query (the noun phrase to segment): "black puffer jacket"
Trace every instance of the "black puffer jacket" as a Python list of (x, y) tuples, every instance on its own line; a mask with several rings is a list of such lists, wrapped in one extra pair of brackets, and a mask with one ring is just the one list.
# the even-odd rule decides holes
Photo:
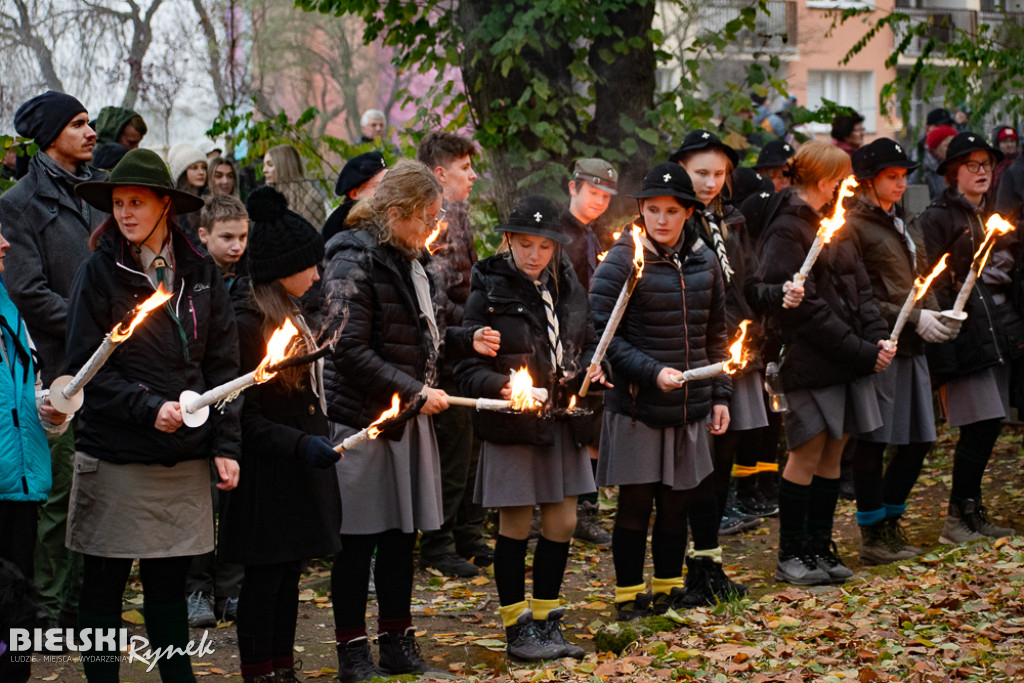
[[(934, 283), (932, 289), (942, 309), (952, 308), (960, 288), (969, 272), (973, 256), (983, 239), (984, 223), (990, 213), (979, 211), (954, 189), (948, 188), (915, 220), (915, 227), (923, 233), (930, 267), (945, 253), (950, 253), (949, 265)], [(968, 315), (957, 338), (947, 342), (929, 345), (927, 350), (930, 369), (937, 383), (972, 374), (985, 368), (1008, 363), (1001, 325), (990, 287), (979, 277), (964, 308)], [(1020, 262), (1020, 243), (1011, 232), (997, 241), (995, 249), (1010, 248)], [(1020, 291), (1020, 283), (1015, 281), (1013, 291)]]
[[(501, 333), (501, 345), (498, 355), (492, 359), (476, 356), (460, 362), (455, 369), (460, 389), (466, 396), (499, 398), (502, 387), (509, 381), (509, 372), (527, 366), (535, 386), (547, 388), (550, 393), (546, 411), (566, 409), (571, 395), (578, 391), (597, 344), (597, 338), (589, 311), (587, 294), (577, 280), (570, 261), (563, 255), (559, 270), (559, 282), (546, 285), (554, 300), (563, 352), (562, 372), (557, 376), (552, 365), (545, 307), (537, 287), (511, 264), (506, 254), (499, 254), (477, 262), (472, 271), (471, 293), (465, 309), (465, 324), (476, 327), (489, 326)], [(508, 442), (502, 435), (523, 431), (527, 416), (506, 414), (489, 411), (474, 412), (474, 423), (480, 438), (498, 442)]]
[[(325, 329), (322, 340), (336, 340), (335, 350), (325, 364), (328, 416), (333, 421), (359, 429), (366, 427), (390, 406), (392, 394), (399, 393), (403, 404), (413, 401), (425, 384), (431, 385), (436, 379), (440, 360), (434, 350), (426, 318), (420, 312), (411, 278), (410, 260), (391, 244), (383, 244), (369, 231), (373, 226), (362, 225), (337, 234), (327, 245), (321, 309), (324, 313)], [(435, 313), (442, 342), (441, 351), (457, 357), (471, 352), (474, 328), (449, 328), (443, 315)], [(436, 311), (446, 310), (447, 297), (431, 281)]]
[[(789, 310), (780, 306), (772, 308), (769, 315), (785, 346), (781, 373), (785, 390), (811, 389), (846, 383), (872, 372), (879, 353), (878, 341), (888, 338), (889, 330), (881, 315), (868, 277), (846, 230), (842, 228), (823, 249), (805, 283), (805, 298), (798, 307)], [(799, 269), (810, 249), (822, 216), (793, 193), (781, 206), (761, 238), (759, 278), (766, 283), (777, 284), (790, 280)]]
[[(856, 197), (847, 200), (847, 222), (844, 228), (855, 245), (871, 282), (873, 292), (878, 301), (879, 308), (890, 330), (896, 321), (916, 278), (925, 276), (931, 271), (923, 236), (916, 225), (905, 226), (906, 238), (898, 232), (895, 221), (901, 219), (884, 211), (881, 207)], [(925, 353), (925, 343), (915, 330), (922, 309), (937, 311), (939, 306), (931, 286), (922, 300), (915, 305), (898, 340), (897, 355), (904, 356), (919, 355)], [(912, 252), (908, 240), (915, 246)]]
[[(667, 366), (681, 371), (702, 367), (728, 358), (724, 282), (714, 254), (698, 238), (696, 226), (689, 220), (685, 226), (679, 252), (668, 252), (650, 243), (644, 254), (645, 266), (607, 353), (607, 359), (611, 362), (613, 388), (605, 393), (605, 405), (607, 409), (639, 420), (654, 428), (678, 426), (703, 420), (709, 413), (712, 403), (727, 405), (732, 393), (731, 379), (724, 375), (712, 379), (685, 383), (681, 389), (663, 393), (657, 386), (658, 373)], [(614, 305), (633, 268), (634, 244), (629, 230), (624, 232), (598, 267), (592, 280), (590, 301), (595, 324), (600, 333), (607, 324)]]
[[(301, 390), (290, 390), (277, 379), (246, 389), (241, 420), (242, 429), (241, 469), (244, 473), (236, 489), (222, 494), (224, 505), (220, 520), (220, 551), (228, 561), (246, 564), (271, 564), (333, 555), (340, 550), (341, 500), (335, 468), (316, 469), (301, 460), (310, 435), (328, 435), (328, 423), (306, 373)], [(265, 320), (248, 291), (241, 291), (235, 299), (242, 372), (251, 371), (262, 361), (272, 331), (264, 328)]]
[[(102, 460), (119, 463), (174, 464), (181, 461), (215, 457), (239, 458), (239, 416), (241, 399), (228, 403), (223, 413), (212, 409), (209, 420), (199, 428), (182, 427), (169, 434), (157, 430), (153, 424), (163, 403), (177, 400), (185, 389), (201, 392), (239, 377), (237, 331), (228, 293), (214, 260), (195, 249), (180, 231), (173, 232), (175, 295), (165, 306), (154, 310), (116, 350), (85, 389), (85, 400), (76, 432), (76, 448)], [(118, 233), (108, 233), (78, 271), (70, 299), (67, 338), (67, 372), (73, 375), (90, 358), (105, 336), (136, 306), (154, 293), (154, 286), (129, 253), (132, 246)]]

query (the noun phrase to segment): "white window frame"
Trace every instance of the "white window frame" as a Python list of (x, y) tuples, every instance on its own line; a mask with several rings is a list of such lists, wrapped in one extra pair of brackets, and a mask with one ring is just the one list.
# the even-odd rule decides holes
[[(820, 99), (823, 97), (841, 105), (852, 107), (865, 117), (864, 125), (865, 133), (872, 134), (877, 132), (877, 118), (878, 108), (875, 79), (876, 75), (874, 71), (842, 70), (812, 70), (807, 71), (807, 107), (813, 109), (820, 105)], [(860, 80), (860, 91), (855, 102), (849, 95), (844, 77), (857, 76)], [(821, 123), (810, 123), (807, 128), (814, 133), (830, 133), (831, 124)], [(820, 75), (823, 80), (816, 95), (819, 100), (812, 100), (811, 84), (813, 75)], [(827, 74), (839, 79), (832, 89), (825, 87)]]

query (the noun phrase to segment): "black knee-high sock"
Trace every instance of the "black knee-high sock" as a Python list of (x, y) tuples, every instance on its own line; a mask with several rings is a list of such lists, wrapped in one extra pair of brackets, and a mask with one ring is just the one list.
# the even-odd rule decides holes
[(714, 480), (713, 484), (719, 519), (723, 516), (726, 508), (731, 480), (733, 463), (739, 441), (739, 432), (733, 432), (727, 431), (727, 433), (713, 437), (713, 463), (714, 469), (713, 474)]
[(494, 575), (499, 598), (499, 604), (503, 606), (512, 605), (525, 600), (525, 561), (528, 543), (527, 539), (519, 540), (498, 534), (496, 541), (494, 555)]
[(540, 600), (554, 600), (558, 599), (568, 559), (570, 543), (551, 541), (542, 535), (538, 540), (534, 553), (533, 570), (533, 598)]
[(779, 508), (780, 552), (786, 555), (793, 554), (801, 551), (805, 535), (805, 529), (812, 486), (797, 484), (783, 477), (780, 481), (779, 490)]
[(613, 560), (616, 576), (616, 586), (625, 587), (635, 586), (644, 583), (643, 570), (646, 551), (646, 531), (640, 531), (629, 529), (617, 525), (613, 528), (612, 541)]
[(807, 525), (807, 532), (811, 538), (821, 540), (831, 540), (834, 515), (838, 500), (840, 487), (840, 478), (830, 479), (815, 475), (810, 486), (810, 497), (808, 506)]
[(913, 443), (899, 446), (894, 456), (887, 466), (884, 477), (883, 498), (886, 507), (905, 505), (907, 499), (918, 479), (925, 459), (932, 446), (931, 442), (924, 443)]
[[(589, 502), (595, 505), (598, 503), (598, 492), (596, 491), (591, 493), (579, 494), (577, 501), (578, 505), (584, 502)], [(597, 467), (598, 459), (591, 459), (590, 461), (592, 473), (596, 479)]]
[(687, 541), (687, 534), (685, 528), (682, 533), (668, 533), (655, 526), (651, 539), (651, 550), (654, 567), (654, 577), (661, 579), (673, 579), (682, 575), (682, 569), (685, 558)]
[(854, 458), (854, 486), (857, 511), (862, 512), (876, 511), (883, 508), (883, 457), (886, 444), (863, 441), (858, 441)]
[(1001, 419), (993, 419), (974, 423), (960, 427), (960, 434), (954, 455), (953, 477), (950, 500), (953, 504), (969, 499), (981, 500), (981, 481), (1002, 426)]

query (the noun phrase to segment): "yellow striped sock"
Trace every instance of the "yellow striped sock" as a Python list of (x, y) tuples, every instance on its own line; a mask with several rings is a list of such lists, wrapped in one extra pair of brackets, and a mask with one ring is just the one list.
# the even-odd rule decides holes
[(638, 585), (627, 587), (615, 586), (615, 603), (622, 603), (631, 601), (635, 599), (637, 595), (644, 593), (646, 590), (646, 584), (638, 584)]
[(665, 594), (671, 593), (672, 588), (677, 587), (682, 588), (684, 585), (684, 580), (682, 576), (666, 579), (655, 577), (652, 580), (652, 592), (656, 595), (660, 593)]
[(721, 564), (722, 562), (722, 548), (720, 546), (715, 548), (702, 550), (693, 550), (691, 557), (711, 557), (716, 563)]
[(525, 600), (509, 605), (500, 606), (499, 611), (504, 627), (509, 627), (516, 624), (518, 617), (525, 611), (529, 609), (529, 603)]
[(530, 601), (531, 609), (533, 613), (533, 618), (538, 621), (543, 621), (547, 620), (549, 612), (560, 606), (559, 599), (547, 600), (532, 598)]
[(776, 462), (758, 462), (757, 466), (756, 468), (758, 472), (779, 472), (779, 464)]
[(740, 478), (751, 476), (758, 473), (760, 471), (758, 466), (745, 466), (737, 464), (734, 464), (732, 470), (732, 476)]

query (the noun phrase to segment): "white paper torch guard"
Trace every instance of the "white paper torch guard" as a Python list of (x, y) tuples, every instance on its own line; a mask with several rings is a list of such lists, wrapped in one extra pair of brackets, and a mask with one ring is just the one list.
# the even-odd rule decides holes
[(202, 396), (198, 393), (190, 390), (184, 390), (179, 397), (179, 403), (181, 407), (181, 411), (182, 419), (185, 425), (191, 428), (196, 428), (202, 426), (208, 420), (210, 411), (209, 406), (205, 405), (190, 411), (186, 409), (186, 406), (194, 404)]
[(50, 387), (49, 397), (51, 405), (57, 410), (62, 413), (69, 414), (77, 412), (82, 406), (84, 401), (84, 391), (80, 390), (70, 397), (66, 397), (63, 392), (64, 388), (74, 379), (69, 375), (65, 375), (57, 378), (53, 381)]

